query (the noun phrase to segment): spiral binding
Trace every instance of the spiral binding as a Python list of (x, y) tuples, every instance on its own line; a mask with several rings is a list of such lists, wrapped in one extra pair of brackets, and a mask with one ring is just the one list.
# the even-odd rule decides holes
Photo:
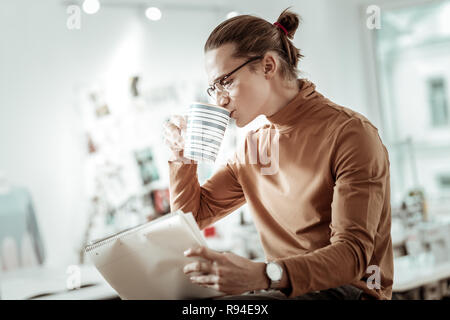
[[(114, 235), (101, 240), (95, 241), (96, 242), (90, 244), (85, 247), (85, 253), (87, 253), (97, 248), (112, 242), (120, 238), (124, 237), (128, 235), (144, 228), (150, 225), (158, 222), (162, 220), (170, 218), (176, 215), (179, 215), (184, 216), (184, 213), (180, 210), (178, 210), (170, 214), (167, 214), (164, 216), (146, 223), (124, 230)], [(188, 214), (192, 215), (192, 213)]]
[(87, 253), (99, 247), (107, 244), (125, 236), (133, 232), (135, 232), (147, 226), (148, 224), (149, 223), (145, 223), (145, 224), (128, 229), (102, 240), (97, 241), (85, 247), (85, 253)]

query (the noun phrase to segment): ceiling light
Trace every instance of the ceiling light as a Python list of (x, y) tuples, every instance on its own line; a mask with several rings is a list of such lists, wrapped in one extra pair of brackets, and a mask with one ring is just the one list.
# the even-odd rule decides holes
[(147, 7), (145, 14), (147, 18), (153, 21), (156, 21), (161, 19), (162, 14), (160, 10), (161, 9), (159, 9), (155, 7), (149, 7), (148, 9)]
[(95, 14), (100, 8), (100, 4), (99, 0), (85, 0), (82, 6), (85, 13), (90, 14)]
[(230, 12), (226, 15), (227, 20), (228, 19), (229, 19), (239, 15), (239, 13), (235, 11), (232, 11)]

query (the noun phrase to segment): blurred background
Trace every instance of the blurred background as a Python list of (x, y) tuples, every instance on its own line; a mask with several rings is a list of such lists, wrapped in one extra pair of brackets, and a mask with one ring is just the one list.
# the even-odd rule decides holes
[[(380, 135), (390, 154), (392, 195), (392, 235), (395, 258), (394, 297), (400, 299), (443, 299), (450, 293), (450, 1), (380, 0), (217, 1), (213, 0), (83, 0), (2, 0), (0, 4), (0, 262), (2, 274), (33, 266), (63, 266), (88, 264), (83, 255), (83, 247), (91, 241), (156, 218), (169, 212), (167, 150), (163, 142), (163, 124), (172, 114), (184, 114), (190, 101), (207, 101), (206, 89), (208, 84), (203, 62), (203, 46), (210, 32), (225, 19), (240, 14), (253, 14), (274, 23), (282, 11), (289, 6), (304, 18), (293, 41), (305, 57), (299, 64), (301, 75), (315, 83), (318, 91), (333, 101), (363, 114), (379, 129)], [(245, 206), (203, 232), (212, 249), (232, 251), (252, 259), (265, 259), (249, 212)], [(226, 159), (248, 130), (256, 128), (268, 120), (260, 116), (243, 129), (230, 124), (218, 159)], [(210, 177), (223, 160), (214, 165), (201, 163), (197, 168), (200, 184)]]

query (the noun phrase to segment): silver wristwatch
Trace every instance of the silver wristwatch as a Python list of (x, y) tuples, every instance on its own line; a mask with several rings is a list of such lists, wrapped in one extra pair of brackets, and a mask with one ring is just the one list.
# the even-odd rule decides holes
[(266, 274), (269, 279), (269, 289), (276, 289), (281, 281), (283, 274), (283, 269), (278, 263), (274, 262), (266, 262), (266, 268), (265, 270)]

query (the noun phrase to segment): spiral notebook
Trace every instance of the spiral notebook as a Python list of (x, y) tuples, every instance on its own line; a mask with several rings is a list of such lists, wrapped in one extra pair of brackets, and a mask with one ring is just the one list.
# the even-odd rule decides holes
[(141, 225), (122, 231), (116, 234), (94, 242), (85, 247), (85, 252), (105, 279), (118, 294), (121, 299), (134, 300), (148, 299), (169, 300), (207, 298), (225, 295), (213, 289), (202, 287), (192, 283), (187, 275), (183, 273), (183, 266), (199, 258), (189, 258), (184, 256), (183, 252), (191, 247), (207, 245), (191, 213), (185, 213), (178, 211)]

